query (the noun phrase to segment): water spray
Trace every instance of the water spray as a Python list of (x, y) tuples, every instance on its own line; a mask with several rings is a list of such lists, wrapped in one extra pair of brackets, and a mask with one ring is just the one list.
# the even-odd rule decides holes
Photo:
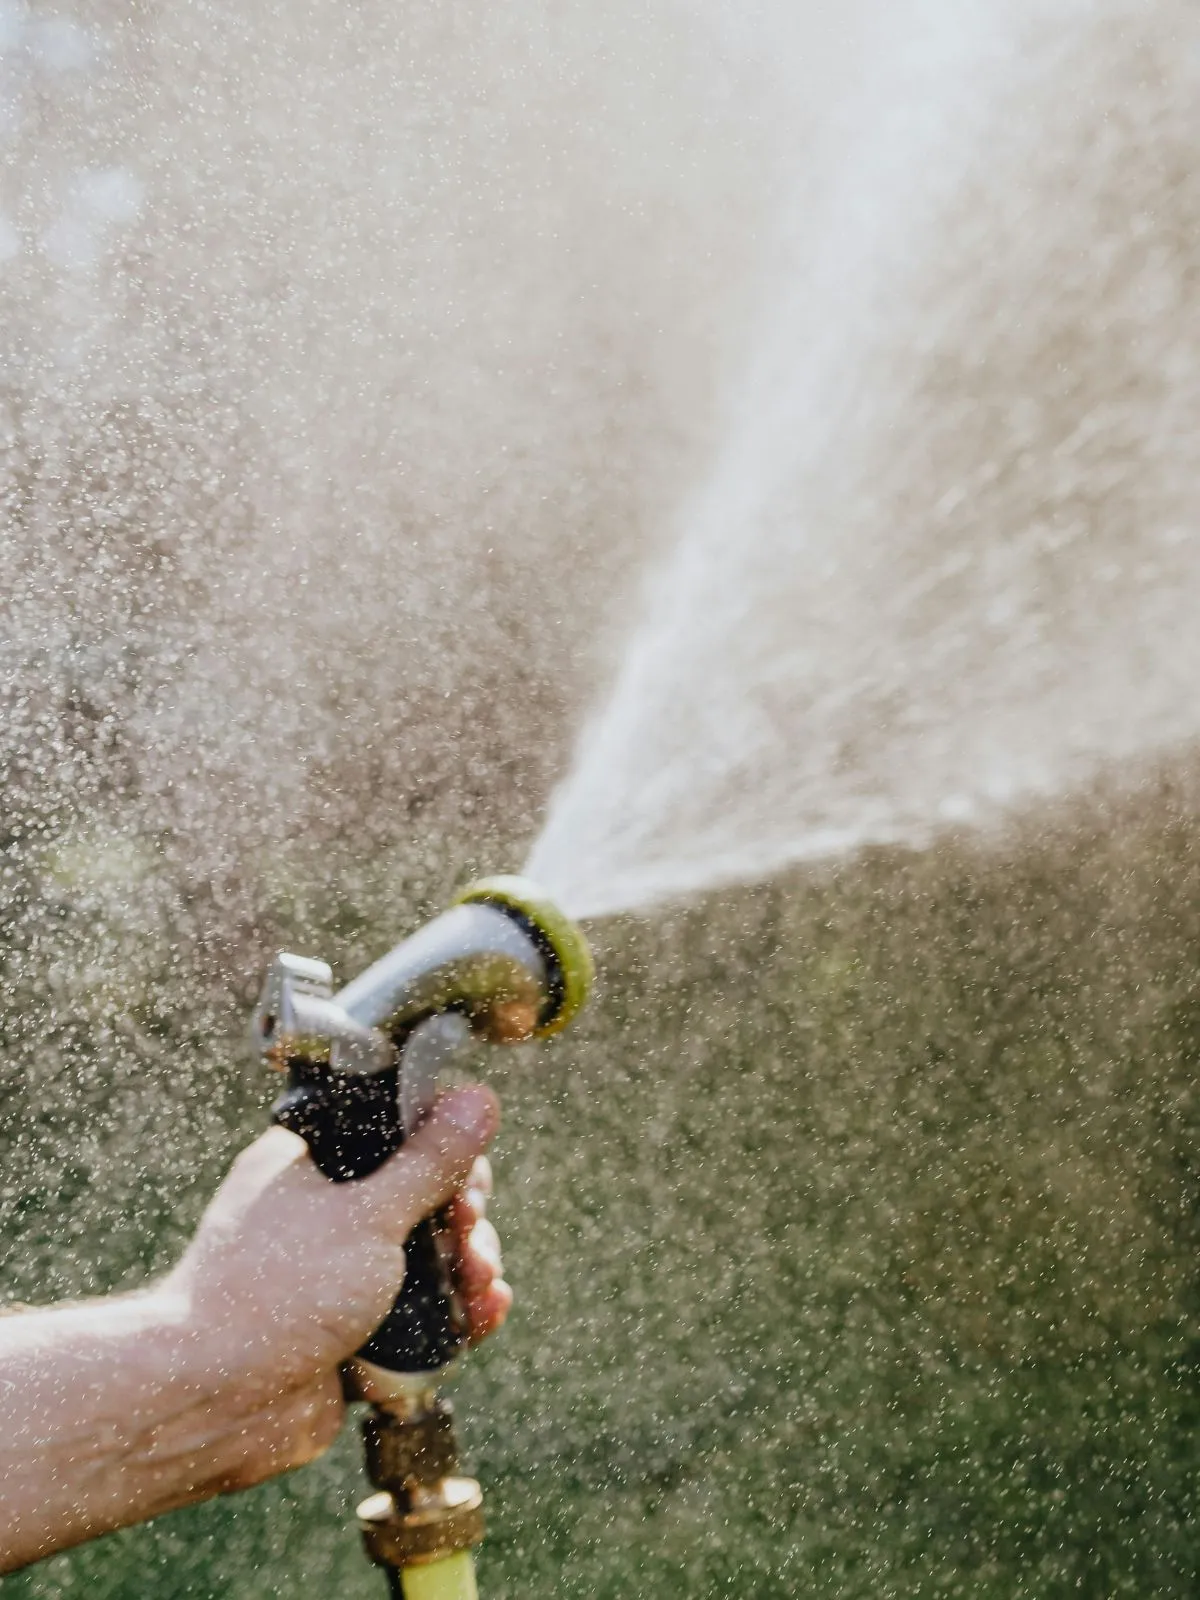
[[(267, 976), (255, 1017), (255, 1034), (262, 1056), (288, 1075), (288, 1087), (273, 1108), (273, 1120), (303, 1137), (319, 1170), (334, 1183), (365, 1178), (397, 1151), (433, 1106), (442, 1066), (470, 1037), (503, 1045), (546, 1036), (565, 1028), (587, 999), (593, 976), (591, 953), (579, 929), (527, 879), (496, 876), (473, 884), (445, 911), (336, 993), (328, 964), (289, 954), (278, 955)], [(404, 1282), (391, 1311), (344, 1371), (346, 1392), (372, 1406), (363, 1428), (367, 1473), (377, 1492), (358, 1508), (366, 1553), (387, 1572), (391, 1594), (401, 1600), (476, 1600), (472, 1550), (484, 1535), (480, 1485), (460, 1472), (450, 1407), (437, 1391), (466, 1338), (442, 1242), (443, 1216), (419, 1222), (406, 1242)]]

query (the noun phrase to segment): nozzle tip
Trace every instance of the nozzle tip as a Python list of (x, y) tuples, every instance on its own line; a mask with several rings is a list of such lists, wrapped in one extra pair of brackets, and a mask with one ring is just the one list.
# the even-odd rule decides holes
[(453, 904), (487, 903), (515, 917), (532, 936), (552, 968), (552, 992), (534, 1031), (534, 1037), (544, 1037), (565, 1028), (585, 1005), (594, 981), (594, 964), (590, 948), (581, 930), (538, 885), (520, 875), (497, 875), (471, 883), (455, 897)]

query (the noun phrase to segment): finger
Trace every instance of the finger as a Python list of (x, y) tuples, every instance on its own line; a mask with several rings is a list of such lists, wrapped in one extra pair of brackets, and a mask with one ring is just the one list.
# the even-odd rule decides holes
[(454, 1248), (459, 1251), (466, 1248), (472, 1230), (485, 1216), (485, 1209), (474, 1191), (468, 1189), (455, 1195), (444, 1209), (445, 1226), (451, 1237)]
[(493, 1228), (485, 1221), (479, 1221), (476, 1225), (458, 1253), (454, 1271), (455, 1284), (460, 1294), (468, 1298), (486, 1290), (494, 1280), (501, 1277), (503, 1271), (498, 1239)]
[(502, 1278), (495, 1278), (484, 1292), (463, 1300), (463, 1314), (469, 1344), (477, 1344), (494, 1332), (506, 1321), (513, 1302), (512, 1290)]
[(492, 1192), (492, 1170), (490, 1161), (485, 1157), (480, 1157), (475, 1163), (464, 1187), (450, 1202), (448, 1208), (448, 1226), (464, 1241), (475, 1223), (486, 1215), (488, 1200)]
[(475, 1162), (492, 1138), (499, 1123), (499, 1108), (494, 1095), (486, 1087), (475, 1085), (443, 1093), (426, 1122), (376, 1174), (355, 1186), (361, 1204), (398, 1239), (405, 1238), (417, 1221), (444, 1205), (463, 1186)]
[(488, 1262), (498, 1276), (502, 1270), (501, 1251), (499, 1237), (493, 1225), (485, 1219), (481, 1218), (473, 1226), (467, 1239), (467, 1248), (465, 1254)]

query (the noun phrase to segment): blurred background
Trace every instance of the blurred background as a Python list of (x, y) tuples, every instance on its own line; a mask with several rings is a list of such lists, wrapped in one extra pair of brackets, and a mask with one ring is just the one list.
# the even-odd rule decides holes
[[(1019, 551), (1022, 572), (1043, 572), (1057, 682), (1104, 707), (1087, 753), (973, 828), (951, 808), (931, 831), (702, 893), (593, 924), (602, 989), (573, 1037), (486, 1063), (505, 1104), (495, 1203), (518, 1309), (457, 1384), (462, 1436), (491, 1508), (479, 1579), (484, 1596), (1080, 1596), (1193, 1596), (1200, 1588), (1198, 1520), (1200, 766), (1194, 683), (1197, 520), (1200, 18), (1184, 0), (1003, 6), (752, 4), (519, 0), (514, 4), (29, 4), (0, 0), (0, 475), (3, 584), (0, 857), (0, 1284), (7, 1299), (36, 1302), (137, 1284), (173, 1260), (233, 1153), (263, 1125), (274, 1090), (244, 1042), (262, 967), (281, 944), (355, 971), (477, 872), (519, 868), (645, 617), (687, 504), (745, 407), (747, 351), (771, 346), (772, 307), (807, 282), (846, 150), (892, 141), (897, 104), (917, 118), (968, 57), (990, 86), (985, 117), (966, 77), (913, 148), (930, 182), (864, 367), (862, 330), (838, 303), (870, 427), (820, 451), (868, 597), (960, 548)], [(13, 1597), (378, 1595), (349, 1521), (364, 1486), (351, 1434), (323, 1462), (279, 1484), (119, 1535), (3, 1580)], [(788, 638), (795, 615), (761, 609), (787, 545), (729, 528), (731, 610), (712, 620), (711, 699), (692, 640), (671, 690), (734, 721), (747, 661), (727, 641)], [(1009, 681), (980, 704), (953, 652), (920, 680), (948, 751), (998, 705), (1052, 748), (1066, 723)], [(707, 792), (749, 828), (746, 794), (825, 793), (799, 723)], [(913, 637), (977, 638), (970, 592), (921, 592)], [(723, 735), (690, 709), (668, 796), (686, 791)], [(651, 792), (653, 772), (623, 754), (599, 842)], [(639, 835), (660, 850), (685, 824), (665, 805)], [(838, 748), (868, 745), (883, 715), (878, 694)], [(1031, 558), (1016, 535), (1051, 530)]]

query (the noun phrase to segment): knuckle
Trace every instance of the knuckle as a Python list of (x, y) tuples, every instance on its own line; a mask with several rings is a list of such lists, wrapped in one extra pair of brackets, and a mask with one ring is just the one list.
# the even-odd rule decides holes
[(501, 1251), (499, 1237), (493, 1225), (485, 1219), (479, 1219), (471, 1230), (470, 1243), (473, 1252), (489, 1263), (498, 1272), (501, 1264)]

